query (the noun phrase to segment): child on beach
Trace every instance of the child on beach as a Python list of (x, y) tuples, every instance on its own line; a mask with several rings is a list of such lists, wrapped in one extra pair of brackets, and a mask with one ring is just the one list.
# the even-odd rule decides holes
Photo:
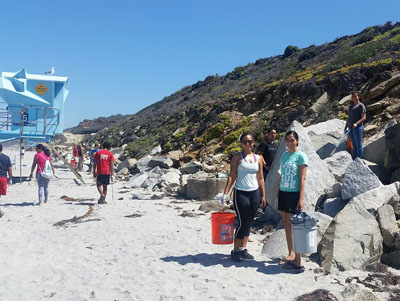
[(238, 225), (236, 229), (234, 241), (234, 248), (231, 253), (231, 261), (251, 260), (255, 258), (248, 252), (246, 248), (250, 232), (250, 228), (261, 201), (262, 207), (266, 207), (265, 193), (263, 175), (263, 162), (262, 157), (253, 153), (254, 141), (252, 135), (245, 133), (239, 138), (242, 145), (242, 152), (233, 156), (230, 167), (230, 172), (224, 192), (221, 201), (224, 202), (231, 187), (236, 179), (234, 194), (234, 206), (238, 220)]
[(108, 142), (103, 142), (103, 149), (95, 153), (94, 156), (93, 176), (96, 180), (97, 187), (99, 194), (100, 192), (100, 197), (97, 204), (106, 204), (107, 187), (112, 181), (114, 170), (114, 156), (109, 150), (112, 145)]
[(281, 175), (280, 188), (278, 196), (278, 209), (283, 219), (289, 255), (280, 261), (280, 265), (287, 269), (293, 269), (300, 273), (304, 271), (304, 268), (301, 264), (301, 254), (295, 253), (290, 220), (291, 216), (296, 212), (303, 210), (303, 203), (305, 184), (306, 174), (308, 163), (308, 159), (306, 155), (298, 149), (298, 145), (299, 139), (298, 134), (294, 131), (288, 131), (285, 136), (285, 142), (287, 149), (287, 151), (283, 153), (280, 159), (281, 167)]
[(34, 157), (29, 178), (32, 179), (33, 173), (36, 168), (36, 177), (38, 185), (38, 194), (39, 200), (38, 205), (41, 205), (43, 202), (47, 204), (49, 192), (48, 190), (48, 186), (50, 179), (43, 177), (42, 174), (47, 160), (49, 160), (50, 165), (54, 176), (55, 172), (53, 164), (51, 160), (51, 154), (49, 149), (45, 148), (42, 144), (38, 144), (36, 147), (37, 154)]

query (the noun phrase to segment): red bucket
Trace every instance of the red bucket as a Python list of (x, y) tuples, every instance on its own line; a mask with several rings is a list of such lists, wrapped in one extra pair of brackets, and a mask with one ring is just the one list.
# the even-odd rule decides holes
[(75, 167), (76, 162), (75, 159), (71, 159), (70, 162), (71, 166)]
[(234, 231), (234, 221), (235, 217), (234, 213), (222, 212), (211, 213), (212, 233), (212, 244), (229, 244), (233, 243)]

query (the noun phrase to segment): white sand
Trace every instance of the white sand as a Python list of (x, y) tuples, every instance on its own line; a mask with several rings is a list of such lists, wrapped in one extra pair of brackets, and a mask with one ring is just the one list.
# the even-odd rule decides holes
[[(8, 195), (0, 199), (0, 208), (5, 214), (0, 220), (0, 300), (220, 300), (291, 300), (297, 296), (320, 288), (330, 290), (341, 300), (340, 293), (344, 289), (345, 279), (349, 276), (367, 276), (365, 272), (353, 271), (325, 276), (321, 273), (314, 273), (313, 269), (319, 267), (314, 263), (305, 261), (306, 273), (297, 275), (276, 265), (276, 261), (261, 256), (263, 236), (251, 235), (248, 249), (255, 257), (255, 261), (236, 263), (230, 262), (228, 255), (233, 245), (211, 245), (210, 213), (193, 217), (180, 217), (181, 213), (185, 210), (198, 214), (199, 202), (164, 198), (160, 200), (131, 200), (132, 190), (124, 193), (124, 182), (115, 183), (113, 202), (110, 187), (107, 205), (95, 205), (93, 213), (81, 223), (70, 223), (60, 227), (53, 226), (56, 222), (85, 214), (89, 208), (85, 204), (65, 201), (59, 198), (64, 194), (74, 198), (97, 199), (98, 195), (96, 188), (88, 173), (83, 173), (89, 184), (77, 186), (73, 174), (66, 169), (57, 168), (57, 175), (61, 178), (50, 181), (50, 202), (41, 206), (32, 206), (37, 200), (37, 186), (35, 181), (16, 184), (9, 188)], [(142, 214), (142, 217), (130, 218), (124, 217), (135, 213)]]

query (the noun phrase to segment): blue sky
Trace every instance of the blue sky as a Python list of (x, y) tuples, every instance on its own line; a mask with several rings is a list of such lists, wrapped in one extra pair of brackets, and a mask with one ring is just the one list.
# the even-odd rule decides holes
[(12, 72), (25, 68), (30, 73), (40, 74), (55, 66), (55, 75), (70, 77), (68, 87), (70, 94), (65, 105), (65, 127), (77, 125), (81, 120), (116, 114), (132, 114), (188, 85), (215, 74), (223, 75), (237, 67), (266, 57), (282, 54), (287, 45), (295, 45), (301, 47), (329, 42), (338, 37), (356, 33), (368, 26), (383, 24), (389, 20), (395, 23), (400, 21), (400, 1), (352, 0), (343, 1), (303, 0), (280, 1), (206, 0), (199, 1), (181, 0), (138, 1), (68, 0), (0, 0), (0, 71)]

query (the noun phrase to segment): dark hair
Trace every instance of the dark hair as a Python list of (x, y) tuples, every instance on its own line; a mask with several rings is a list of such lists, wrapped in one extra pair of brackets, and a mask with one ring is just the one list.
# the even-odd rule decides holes
[(42, 144), (37, 144), (36, 147), (36, 149), (40, 150), (44, 152), (46, 156), (50, 157), (51, 154), (49, 149), (47, 148)]
[(3, 149), (3, 146), (0, 142), (0, 151), (4, 150)]
[[(293, 135), (296, 140), (299, 141), (299, 139), (298, 135), (296, 131), (291, 130), (289, 131), (285, 134), (285, 141), (286, 139), (289, 135)], [(297, 145), (298, 147), (298, 142)]]
[(270, 127), (267, 129), (267, 133), (269, 133), (273, 130), (277, 131), (276, 130), (274, 127)]
[(352, 92), (351, 93), (351, 97), (353, 94), (357, 94), (360, 102), (363, 102), (362, 99), (363, 101), (362, 96), (360, 91), (354, 91)]
[(239, 138), (240, 142), (243, 142), (243, 138), (248, 135), (252, 137), (253, 138), (252, 134), (248, 133), (250, 132), (246, 132), (242, 134)]
[(111, 146), (110, 142), (106, 141), (102, 143), (104, 144), (102, 145), (104, 149), (109, 149)]

